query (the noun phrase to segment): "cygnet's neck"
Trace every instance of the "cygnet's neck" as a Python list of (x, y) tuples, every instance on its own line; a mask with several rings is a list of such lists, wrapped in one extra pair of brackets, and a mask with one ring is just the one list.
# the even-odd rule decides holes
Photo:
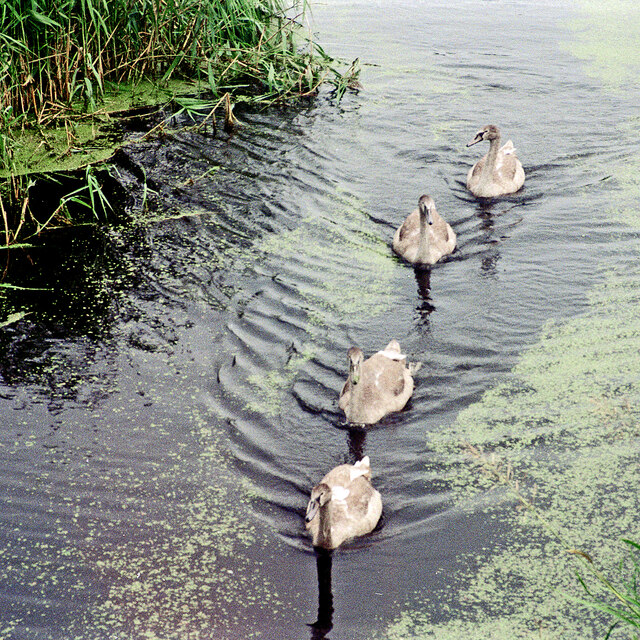
[(493, 181), (493, 176), (497, 160), (498, 153), (500, 148), (500, 136), (490, 140), (490, 145), (486, 160), (483, 167), (478, 186), (480, 187), (491, 184)]
[(349, 403), (349, 420), (356, 419), (356, 416), (359, 416), (366, 406), (365, 393), (366, 391), (362, 375), (363, 376), (362, 365), (358, 365), (354, 370), (350, 380), (351, 382), (351, 395)]
[(327, 548), (332, 548), (332, 542), (331, 525), (329, 511), (330, 499), (328, 502), (319, 508), (318, 516), (319, 520), (319, 528), (318, 532), (319, 534), (317, 542), (316, 541), (317, 546), (321, 546)]
[(420, 207), (419, 210), (419, 238), (417, 260), (424, 262), (428, 260), (430, 247), (429, 238), (429, 234), (426, 208)]

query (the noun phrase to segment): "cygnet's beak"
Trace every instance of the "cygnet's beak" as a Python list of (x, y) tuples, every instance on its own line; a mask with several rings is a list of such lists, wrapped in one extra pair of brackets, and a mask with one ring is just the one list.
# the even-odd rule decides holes
[(421, 213), (425, 218), (428, 224), (431, 225), (433, 224), (433, 220), (431, 211), (431, 207), (424, 203), (425, 202), (420, 202), (419, 204), (419, 208)]
[(306, 523), (311, 522), (318, 512), (319, 508), (319, 503), (318, 499), (313, 499), (309, 501), (307, 508), (305, 519)]
[(468, 143), (467, 143), (466, 147), (469, 147), (473, 145), (482, 141), (482, 135), (483, 131), (477, 133), (473, 140)]

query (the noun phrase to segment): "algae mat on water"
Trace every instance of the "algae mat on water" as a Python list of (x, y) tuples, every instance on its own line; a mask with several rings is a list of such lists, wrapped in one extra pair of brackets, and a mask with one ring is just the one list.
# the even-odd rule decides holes
[[(124, 638), (143, 637), (148, 639), (211, 638), (212, 628), (218, 637), (237, 637), (239, 627), (246, 638), (259, 636), (257, 620), (262, 616), (279, 617), (281, 603), (276, 587), (261, 576), (260, 562), (246, 553), (251, 548), (262, 548), (266, 543), (246, 517), (247, 504), (250, 499), (225, 467), (225, 454), (216, 441), (216, 432), (210, 425), (211, 417), (195, 408), (189, 420), (198, 431), (203, 453), (195, 463), (176, 455), (175, 465), (159, 472), (157, 476), (112, 478), (121, 495), (131, 494), (129, 508), (134, 513), (140, 511), (146, 514), (146, 522), (139, 525), (138, 535), (116, 545), (100, 544), (101, 538), (109, 538), (109, 531), (88, 529), (91, 541), (82, 552), (83, 565), (91, 568), (109, 587), (107, 598), (89, 610), (82, 620), (83, 631), (77, 631), (75, 638)], [(153, 499), (145, 499), (137, 495), (147, 493), (146, 485), (160, 485), (172, 488), (163, 500), (163, 511), (157, 515)], [(201, 478), (201, 488), (195, 495), (183, 489), (185, 475), (190, 475), (189, 483)]]
[(351, 317), (371, 317), (384, 313), (389, 307), (394, 294), (392, 280), (396, 266), (396, 259), (392, 256), (386, 243), (376, 235), (369, 215), (356, 197), (339, 191), (332, 200), (333, 205), (319, 215), (305, 217), (295, 229), (279, 234), (267, 235), (261, 239), (260, 254), (266, 265), (284, 281), (289, 281), (288, 273), (281, 273), (283, 260), (292, 265), (300, 282), (295, 285), (297, 296), (293, 302), (303, 309), (306, 317), (305, 332), (310, 338), (299, 356), (287, 359), (282, 366), (268, 372), (249, 376), (248, 381), (254, 393), (247, 409), (275, 417), (281, 410), (286, 393), (293, 385), (302, 366), (324, 347), (331, 329)]
[[(616, 585), (627, 575), (616, 575), (626, 552), (620, 538), (640, 539), (639, 509), (640, 455), (640, 250), (636, 243), (625, 258), (628, 268), (607, 268), (603, 281), (590, 295), (590, 310), (582, 317), (547, 325), (538, 344), (524, 354), (507, 382), (488, 391), (481, 400), (460, 414), (452, 431), (434, 436), (431, 443), (450, 469), (453, 501), (462, 527), (469, 512), (486, 518), (488, 528), (504, 538), (476, 555), (458, 558), (459, 570), (448, 580), (450, 587), (429, 601), (419, 595), (384, 633), (385, 640), (419, 640), (540, 638), (554, 640), (604, 637), (612, 620), (577, 602), (586, 596), (575, 574), (579, 571), (597, 598), (612, 602), (586, 568), (584, 557), (566, 552), (571, 548), (587, 553)], [(573, 24), (576, 40), (565, 47), (578, 58), (586, 60), (589, 73), (597, 77), (608, 91), (619, 92), (640, 67), (633, 26), (640, 16), (637, 6), (622, 1), (607, 3), (605, 16), (603, 3), (582, 2), (583, 16)], [(610, 208), (603, 207), (606, 218), (640, 228), (638, 205), (640, 159), (637, 155), (607, 168), (620, 190), (608, 193)], [(633, 121), (619, 124), (620, 139), (631, 140), (639, 125)], [(519, 513), (517, 495), (532, 500), (535, 509)], [(462, 443), (469, 444), (467, 451), (483, 452), (474, 459), (465, 453)], [(616, 637), (632, 637), (619, 627)]]
[(159, 113), (155, 118), (159, 119), (162, 106), (170, 103), (180, 97), (199, 92), (202, 88), (194, 82), (170, 81), (163, 88), (146, 80), (138, 83), (124, 83), (117, 86), (109, 84), (102, 108), (91, 114), (78, 113), (49, 126), (37, 126), (9, 129), (5, 132), (12, 142), (11, 161), (7, 167), (0, 161), (0, 180), (16, 176), (72, 171), (108, 160), (123, 144), (122, 123), (128, 120), (148, 116), (152, 108), (157, 108)]
[(578, 3), (582, 13), (570, 24), (577, 37), (565, 47), (574, 56), (585, 61), (588, 73), (602, 82), (607, 89), (615, 92), (628, 90), (629, 86), (633, 86), (637, 83), (638, 69), (640, 65), (640, 49), (638, 45), (638, 32), (640, 28), (640, 11), (637, 3), (632, 0), (583, 0)]
[[(606, 625), (590, 609), (580, 608), (569, 597), (584, 597), (574, 572), (581, 568), (579, 558), (566, 552), (569, 546), (591, 554), (599, 567), (616, 568), (623, 553), (621, 537), (640, 537), (638, 522), (640, 471), (637, 452), (640, 441), (640, 272), (613, 275), (592, 295), (592, 310), (582, 318), (547, 327), (539, 344), (524, 355), (510, 382), (497, 386), (459, 416), (453, 433), (443, 434), (432, 444), (451, 464), (453, 492), (463, 522), (466, 510), (483, 509), (490, 527), (498, 531), (508, 529), (509, 549), (496, 548), (486, 557), (461, 557), (456, 583), (462, 586), (454, 598), (444, 592), (441, 598), (453, 608), (454, 599), (465, 603), (464, 615), (449, 623), (433, 625), (427, 603), (421, 612), (405, 612), (388, 631), (387, 639), (450, 638), (529, 638), (535, 631), (541, 638), (573, 640), (606, 633)], [(529, 513), (522, 515), (499, 500), (513, 500), (513, 493), (503, 487), (495, 487), (495, 476), (483, 475), (461, 452), (461, 441), (495, 455), (494, 467), (511, 465), (516, 479), (523, 481), (523, 493), (532, 499), (544, 522)]]
[[(30, 499), (55, 519), (52, 530), (36, 537), (30, 534), (38, 517), (24, 516), (23, 529), (6, 538), (0, 551), (4, 561), (0, 573), (3, 588), (30, 595), (2, 612), (0, 638), (52, 638), (120, 640), (138, 638), (170, 640), (251, 637), (259, 636), (260, 619), (286, 619), (277, 587), (264, 578), (261, 565), (269, 553), (266, 540), (247, 517), (250, 498), (227, 467), (227, 455), (218, 430), (212, 424), (216, 418), (198, 406), (180, 416), (180, 423), (193, 437), (191, 443), (201, 452), (196, 458), (189, 454), (189, 443), (175, 436), (177, 430), (170, 399), (167, 403), (167, 419), (159, 412), (152, 423), (145, 424), (148, 408), (140, 404), (137, 416), (133, 412), (137, 399), (127, 413), (132, 422), (126, 440), (149, 443), (143, 432), (156, 432), (153, 448), (159, 454), (146, 456), (118, 440), (117, 430), (106, 436), (104, 444), (92, 451), (85, 433), (91, 430), (86, 421), (64, 420), (65, 446), (49, 449), (67, 469), (65, 474), (36, 465), (30, 473), (35, 489), (25, 488)], [(25, 448), (38, 449), (38, 435), (24, 433), (6, 453), (25, 457)], [(116, 404), (114, 410), (96, 411), (92, 418), (106, 435), (116, 412), (126, 410)], [(19, 509), (20, 496), (5, 500), (7, 509)], [(126, 464), (109, 466), (105, 460), (119, 454)], [(182, 407), (193, 391), (186, 385)], [(163, 400), (141, 383), (155, 399), (159, 405)], [(66, 485), (73, 493), (60, 493), (60, 485)], [(131, 466), (131, 457), (145, 461)], [(172, 398), (180, 391), (174, 388)]]

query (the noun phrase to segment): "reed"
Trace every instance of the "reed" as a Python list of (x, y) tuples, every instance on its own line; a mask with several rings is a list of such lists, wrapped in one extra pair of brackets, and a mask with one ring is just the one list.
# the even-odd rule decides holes
[(22, 130), (37, 131), (42, 138), (39, 147), (49, 147), (50, 130), (65, 131), (67, 142), (58, 157), (68, 157), (77, 147), (76, 125), (81, 117), (99, 118), (102, 101), (111, 89), (127, 84), (133, 88), (149, 80), (161, 87), (174, 80), (188, 81), (198, 91), (206, 90), (214, 96), (210, 104), (225, 106), (225, 125), (234, 124), (229, 96), (235, 101), (271, 103), (314, 94), (322, 82), (334, 84), (338, 101), (359, 74), (354, 64), (345, 74), (339, 71), (334, 60), (313, 42), (310, 32), (303, 25), (308, 0), (292, 0), (292, 6), (281, 0), (28, 0), (3, 0), (0, 4), (0, 171), (5, 177), (0, 183), (0, 211), (2, 222), (0, 248), (13, 246), (57, 223), (69, 223), (69, 209), (98, 208), (100, 217), (108, 211), (98, 180), (88, 170), (86, 185), (61, 197), (59, 206), (52, 211), (34, 213), (30, 196), (33, 180), (17, 157), (28, 148), (19, 134)]
[(109, 83), (121, 83), (149, 76), (162, 82), (174, 77), (201, 79), (216, 96), (229, 90), (257, 100), (284, 99), (313, 92), (323, 79), (336, 81), (336, 74), (331, 74), (332, 61), (312, 39), (300, 22), (307, 8), (305, 0), (289, 7), (281, 0), (32, 0), (4, 0), (0, 8), (0, 111), (12, 110), (14, 114), (31, 113), (41, 125), (65, 115), (71, 107), (95, 110)]
[[(577, 578), (587, 597), (583, 598), (566, 597), (579, 604), (596, 609), (606, 614), (612, 620), (603, 640), (611, 639), (613, 631), (622, 625), (627, 631), (638, 630), (630, 636), (634, 640), (640, 640), (640, 544), (628, 539), (623, 539), (627, 549), (627, 556), (620, 562), (615, 579), (611, 578), (597, 567), (591, 555), (584, 550), (576, 549), (544, 515), (543, 511), (534, 505), (524, 494), (509, 462), (504, 463), (494, 454), (487, 454), (479, 447), (464, 442), (461, 446), (476, 464), (480, 473), (489, 478), (496, 485), (503, 486), (515, 497), (521, 508), (533, 514), (547, 532), (559, 541), (564, 550), (580, 563), (582, 571), (576, 571)], [(591, 576), (590, 587), (583, 575)]]

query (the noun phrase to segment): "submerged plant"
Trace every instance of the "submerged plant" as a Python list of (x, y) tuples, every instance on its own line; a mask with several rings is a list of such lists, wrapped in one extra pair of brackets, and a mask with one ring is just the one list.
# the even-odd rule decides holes
[(101, 177), (93, 166), (86, 166), (81, 173), (70, 176), (57, 176), (53, 174), (40, 178), (39, 191), (50, 191), (52, 195), (47, 207), (41, 205), (37, 216), (32, 212), (30, 204), (30, 192), (38, 184), (34, 178), (27, 176), (14, 176), (0, 185), (0, 213), (2, 217), (2, 226), (3, 242), (0, 240), (0, 249), (18, 248), (47, 229), (87, 222), (87, 212), (89, 222), (102, 222), (113, 209), (104, 191)]

